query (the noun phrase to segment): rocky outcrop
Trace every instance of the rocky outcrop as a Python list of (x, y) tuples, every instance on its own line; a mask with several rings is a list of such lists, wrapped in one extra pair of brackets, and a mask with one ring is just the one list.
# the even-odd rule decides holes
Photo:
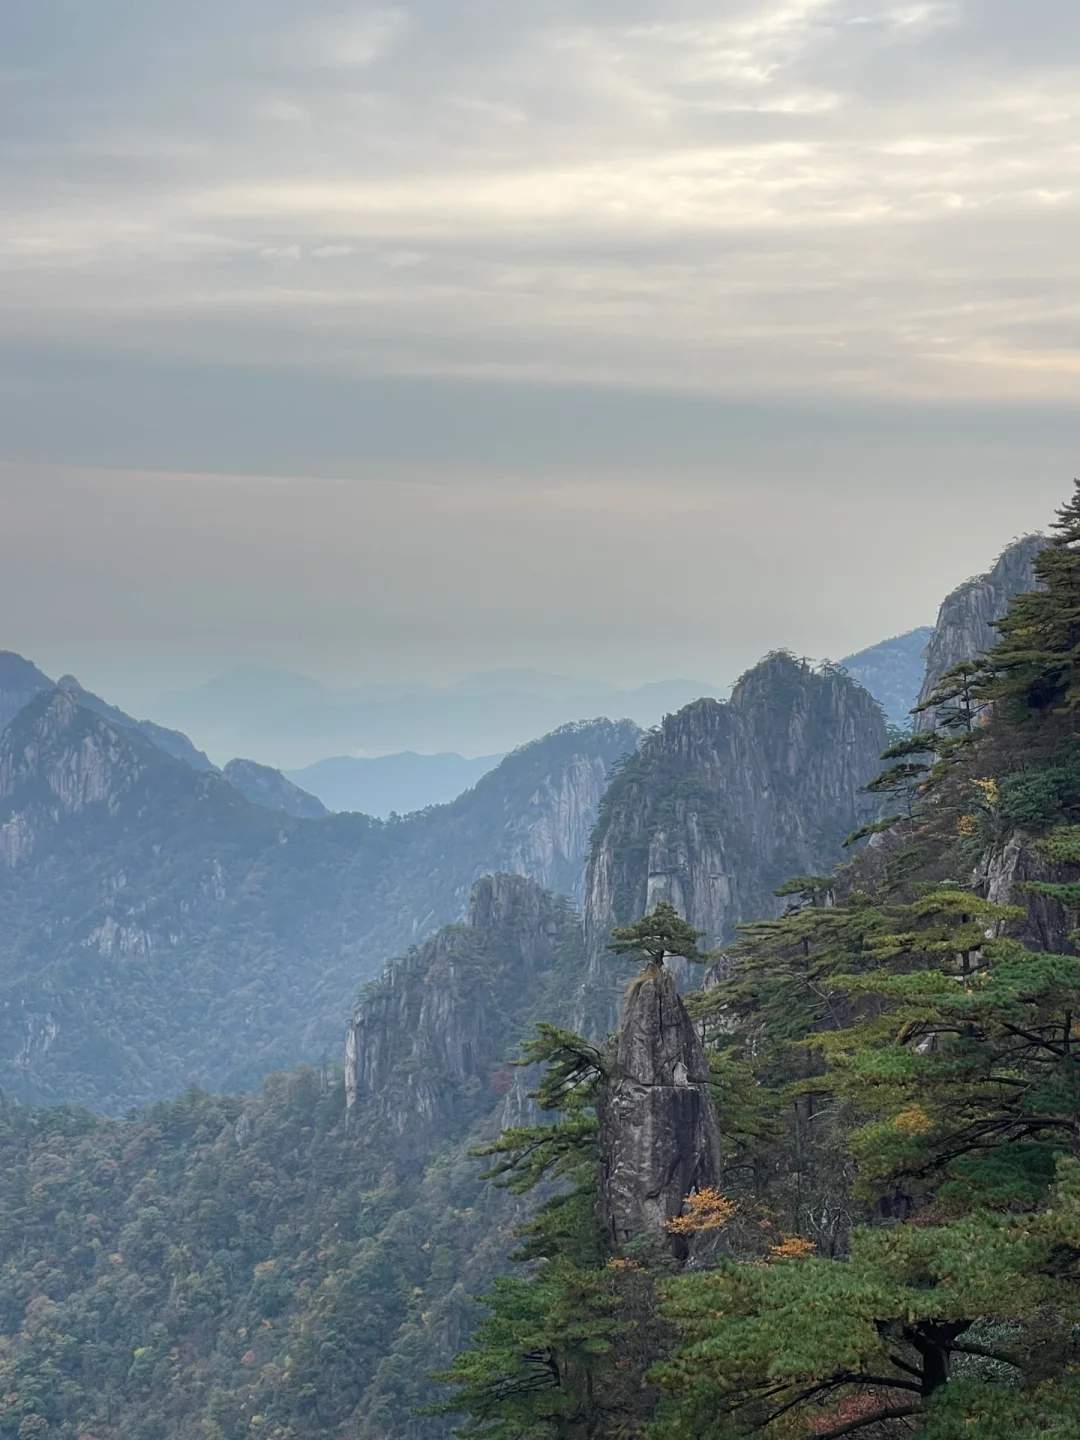
[(45, 701), (35, 706), (32, 714), (26, 708), (27, 724), (9, 727), (0, 739), (0, 837), (15, 835), (22, 837), (10, 850), (0, 838), (0, 847), (11, 865), (29, 854), (38, 836), (58, 817), (76, 815), (91, 805), (117, 801), (139, 777), (139, 763), (109, 725), (84, 711), (68, 691), (58, 689), (47, 692)]
[(318, 819), (329, 813), (321, 801), (289, 780), (278, 770), (247, 759), (238, 758), (229, 762), (222, 772), (226, 780), (252, 803), (301, 819)]
[(720, 1139), (708, 1086), (709, 1072), (703, 1048), (669, 969), (652, 967), (629, 990), (618, 1031), (612, 1071), (602, 1090), (599, 1106), (600, 1215), (607, 1244), (616, 1252), (640, 1237), (664, 1240), (682, 1255), (686, 1244), (666, 1232), (667, 1222), (681, 1213), (687, 1196), (695, 1190), (716, 1186), (720, 1173)]
[(925, 648), (933, 633), (931, 626), (924, 626), (880, 642), (842, 659), (840, 665), (881, 704), (888, 722), (906, 728), (910, 723), (910, 711), (915, 704), (923, 681), (925, 668)]
[(523, 877), (503, 874), (483, 878), (474, 889), (467, 923), (443, 928), (427, 942), (389, 965), (382, 978), (368, 986), (347, 1028), (345, 1082), (348, 1109), (364, 1116), (364, 1124), (383, 1123), (394, 1137), (406, 1136), (413, 1147), (441, 1121), (460, 1120), (462, 1107), (478, 1101), (489, 1108), (512, 1087), (513, 1072), (506, 1066), (524, 1028), (525, 1016), (558, 966), (571, 964), (571, 951), (581, 955), (579, 925), (568, 904)]
[(1038, 837), (1017, 828), (988, 850), (981, 859), (974, 878), (976, 890), (987, 899), (997, 904), (1021, 907), (1025, 913), (1022, 919), (1007, 926), (1007, 931), (1033, 950), (1055, 954), (1077, 953), (1071, 937), (1076, 928), (1075, 914), (1057, 900), (1029, 889), (1031, 884), (1076, 884), (1080, 878), (1080, 866), (1052, 861), (1041, 848)]
[(703, 946), (713, 946), (729, 938), (738, 922), (778, 912), (773, 890), (792, 874), (827, 870), (839, 858), (842, 839), (874, 812), (862, 788), (877, 772), (886, 737), (881, 710), (871, 696), (835, 667), (818, 670), (783, 653), (768, 657), (739, 681), (728, 703), (702, 699), (666, 719), (614, 778), (602, 806), (587, 871), (585, 913), (589, 951), (600, 956), (613, 925), (629, 923), (664, 899), (704, 933)]
[(58, 687), (73, 696), (79, 706), (101, 716), (121, 728), (135, 730), (158, 749), (198, 772), (210, 772), (216, 769), (205, 753), (197, 748), (187, 736), (179, 731), (167, 728), (149, 720), (138, 720), (83, 687), (73, 675), (64, 675), (57, 683)]
[[(513, 871), (537, 877), (541, 883), (580, 902), (584, 891), (585, 865), (591, 834), (609, 777), (609, 765), (601, 755), (584, 753), (573, 756), (558, 772), (542, 777), (523, 810), (509, 821), (506, 834), (506, 859)], [(638, 737), (628, 729), (624, 740), (631, 750)]]
[[(935, 626), (925, 650), (925, 672), (917, 703), (926, 701), (943, 675), (960, 662), (974, 659), (991, 648), (998, 638), (994, 623), (1004, 615), (1012, 598), (1035, 587), (1034, 560), (1047, 543), (1042, 535), (1030, 535), (1013, 542), (1001, 554), (990, 570), (967, 580), (950, 593), (942, 603)], [(915, 717), (914, 728), (920, 732), (935, 729), (934, 710), (928, 710)]]
[(0, 732), (28, 705), (43, 692), (58, 688), (71, 695), (81, 708), (92, 711), (122, 728), (135, 730), (159, 749), (199, 771), (209, 771), (215, 768), (205, 754), (194, 746), (187, 736), (147, 720), (139, 721), (84, 688), (73, 675), (65, 675), (55, 683), (36, 666), (14, 652), (0, 652)]

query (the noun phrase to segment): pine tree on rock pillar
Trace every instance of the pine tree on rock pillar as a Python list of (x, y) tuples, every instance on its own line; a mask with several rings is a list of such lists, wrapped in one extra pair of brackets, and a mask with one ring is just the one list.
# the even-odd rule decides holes
[(708, 1063), (695, 1027), (680, 997), (671, 970), (650, 956), (646, 968), (628, 990), (617, 1035), (614, 1066), (598, 1097), (601, 1222), (608, 1245), (615, 1254), (629, 1247), (668, 1248), (683, 1262), (691, 1253), (687, 1238), (668, 1229), (693, 1192), (717, 1187), (720, 1171), (720, 1139), (710, 1093)]

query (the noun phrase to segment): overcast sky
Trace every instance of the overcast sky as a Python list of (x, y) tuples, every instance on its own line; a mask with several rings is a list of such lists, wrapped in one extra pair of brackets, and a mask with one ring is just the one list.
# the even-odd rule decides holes
[(1080, 7), (1072, 0), (428, 0), (397, 6), (279, 0), (6, 0), (0, 6), (0, 589), (5, 645), (124, 695), (252, 659), (335, 678), (447, 676), (484, 666), (535, 665), (631, 683), (684, 672), (722, 683), (771, 645), (832, 657), (931, 618), (944, 590), (987, 563), (1010, 536), (1042, 525), (1080, 468)]

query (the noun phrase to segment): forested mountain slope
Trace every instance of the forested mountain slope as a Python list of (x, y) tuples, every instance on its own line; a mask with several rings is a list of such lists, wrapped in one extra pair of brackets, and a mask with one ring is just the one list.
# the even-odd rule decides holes
[[(1080, 1012), (1080, 623), (1080, 483), (1033, 567), (1037, 589), (1013, 594), (989, 655), (961, 655), (929, 690), (937, 729), (894, 744), (875, 790), (899, 803), (872, 828), (877, 841), (832, 874), (792, 877), (785, 912), (743, 927), (724, 977), (681, 1002), (667, 960), (698, 956), (692, 930), (664, 905), (618, 936), (645, 964), (630, 991), (616, 1045), (590, 1065), (580, 1041), (563, 1033), (548, 1051), (549, 1124), (507, 1131), (498, 1147), (504, 1168), (528, 1188), (561, 1173), (575, 1189), (541, 1208), (530, 1233), (545, 1237), (541, 1264), (506, 1281), (489, 1296), (489, 1316), (451, 1370), (464, 1438), (566, 1440), (581, 1435), (681, 1440), (793, 1437), (946, 1440), (1066, 1439), (1080, 1432), (1080, 1161), (1076, 1015)], [(701, 1118), (708, 1095), (719, 1140)]]
[(0, 1101), (0, 1437), (113, 1440), (297, 1440), (347, 1435), (365, 1440), (444, 1433), (446, 1423), (412, 1417), (412, 1406), (439, 1393), (427, 1372), (450, 1358), (478, 1314), (474, 1297), (501, 1267), (519, 1202), (501, 1192), (489, 1195), (467, 1147), (497, 1133), (521, 1108), (520, 1092), (506, 1063), (533, 1017), (554, 1013), (581, 973), (580, 927), (566, 903), (520, 877), (496, 876), (478, 884), (467, 923), (446, 929), (392, 966), (358, 1007), (355, 1034), (380, 1028), (388, 1007), (406, 1023), (363, 1059), (363, 1086), (350, 1079), (351, 1110), (340, 1075), (303, 1070), (271, 1078), (260, 1096), (244, 1100), (190, 1094), (123, 1121), (99, 1120), (75, 1110), (33, 1111)]
[(0, 731), (4, 728), (14, 716), (38, 694), (53, 687), (53, 682), (34, 664), (13, 651), (0, 651)]
[[(1070, 609), (1080, 565), (1080, 499), (1031, 600), (1016, 599), (992, 661), (935, 681), (937, 733), (891, 759), (897, 819), (835, 875), (824, 873), (842, 830), (867, 813), (854, 785), (867, 729), (882, 739), (881, 713), (849, 678), (774, 656), (750, 674), (734, 717), (693, 705), (661, 727), (620, 771), (595, 839), (630, 885), (619, 921), (658, 901), (710, 894), (717, 873), (760, 888), (766, 909), (728, 943), (726, 977), (681, 999), (669, 970), (703, 957), (689, 925), (660, 905), (607, 955), (598, 911), (588, 951), (567, 903), (505, 874), (476, 885), (464, 924), (443, 929), (390, 966), (367, 990), (350, 1023), (344, 1069), (278, 1074), (250, 1100), (190, 1094), (119, 1122), (71, 1110), (0, 1107), (0, 1440), (441, 1440), (453, 1429), (472, 1440), (682, 1440), (864, 1435), (869, 1440), (1070, 1440), (1080, 1426), (1076, 1114), (1075, 1015), (1080, 1012), (1080, 767), (1076, 759), (1080, 640)], [(0, 745), (3, 913), (24, 947), (36, 923), (25, 894), (64, 876), (63, 925), (97, 912), (100, 890), (185, 897), (185, 936), (205, 925), (207, 964), (239, 922), (279, 924), (295, 877), (319, 875), (328, 904), (307, 917), (318, 942), (357, 915), (399, 916), (401, 876), (416, 873), (465, 913), (463, 856), (496, 829), (511, 855), (559, 871), (581, 834), (583, 780), (633, 732), (578, 726), (518, 753), (455, 805), (388, 826), (355, 815), (296, 821), (247, 803), (217, 775), (199, 776), (57, 694), (40, 697)], [(154, 906), (130, 906), (109, 992), (73, 943), (69, 976), (84, 1013), (65, 1012), (51, 1049), (112, 1022), (134, 989), (171, 1007), (185, 1031), (147, 1017), (159, 1045), (200, 1044), (213, 1007), (186, 1024), (190, 978), (171, 949), (141, 954), (137, 935), (167, 936)], [(571, 1018), (602, 1016), (641, 962), (613, 1043), (567, 1032)], [(654, 838), (728, 861), (649, 873)], [(760, 860), (733, 823), (751, 804), (778, 829)], [(473, 1340), (478, 1293), (506, 1268), (518, 1242), (534, 1264), (496, 1282)], [(188, 844), (176, 852), (147, 823), (162, 797)], [(441, 1392), (428, 1372), (450, 1365), (452, 1416), (415, 1413)], [(209, 854), (224, 863), (201, 895), (180, 860)], [(230, 956), (242, 1003), (262, 992), (241, 948)], [(547, 1074), (508, 1067), (522, 1034), (547, 1021), (528, 1054)], [(788, 857), (802, 873), (779, 905), (765, 887)], [(524, 1195), (483, 1184), (476, 1144)], [(88, 838), (110, 859), (100, 873), (74, 874)], [(313, 963), (291, 992), (296, 1010), (319, 994)]]
[(248, 1086), (274, 1067), (338, 1052), (348, 1009), (359, 985), (381, 968), (386, 956), (463, 914), (475, 879), (496, 869), (523, 873), (566, 893), (579, 886), (587, 840), (610, 766), (637, 742), (635, 726), (601, 721), (572, 726), (514, 753), (459, 801), (389, 823), (354, 814), (301, 821), (250, 803), (216, 772), (196, 773), (130, 730), (80, 706), (70, 690), (41, 693), (0, 736), (0, 1087), (17, 1097), (79, 1100), (112, 1110), (178, 1091), (191, 1081), (223, 1088)]

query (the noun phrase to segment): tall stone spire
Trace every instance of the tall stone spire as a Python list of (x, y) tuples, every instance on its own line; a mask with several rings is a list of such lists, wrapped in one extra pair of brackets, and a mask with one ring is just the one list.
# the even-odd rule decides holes
[(666, 1223), (681, 1212), (687, 1196), (698, 1188), (717, 1186), (720, 1172), (720, 1139), (708, 1086), (709, 1074), (703, 1047), (667, 967), (652, 967), (632, 985), (625, 1002), (618, 1034), (614, 1067), (599, 1102), (600, 1136), (600, 1210), (607, 1242), (615, 1252), (639, 1237), (663, 1237), (681, 1259), (686, 1257), (686, 1242), (666, 1232)]

